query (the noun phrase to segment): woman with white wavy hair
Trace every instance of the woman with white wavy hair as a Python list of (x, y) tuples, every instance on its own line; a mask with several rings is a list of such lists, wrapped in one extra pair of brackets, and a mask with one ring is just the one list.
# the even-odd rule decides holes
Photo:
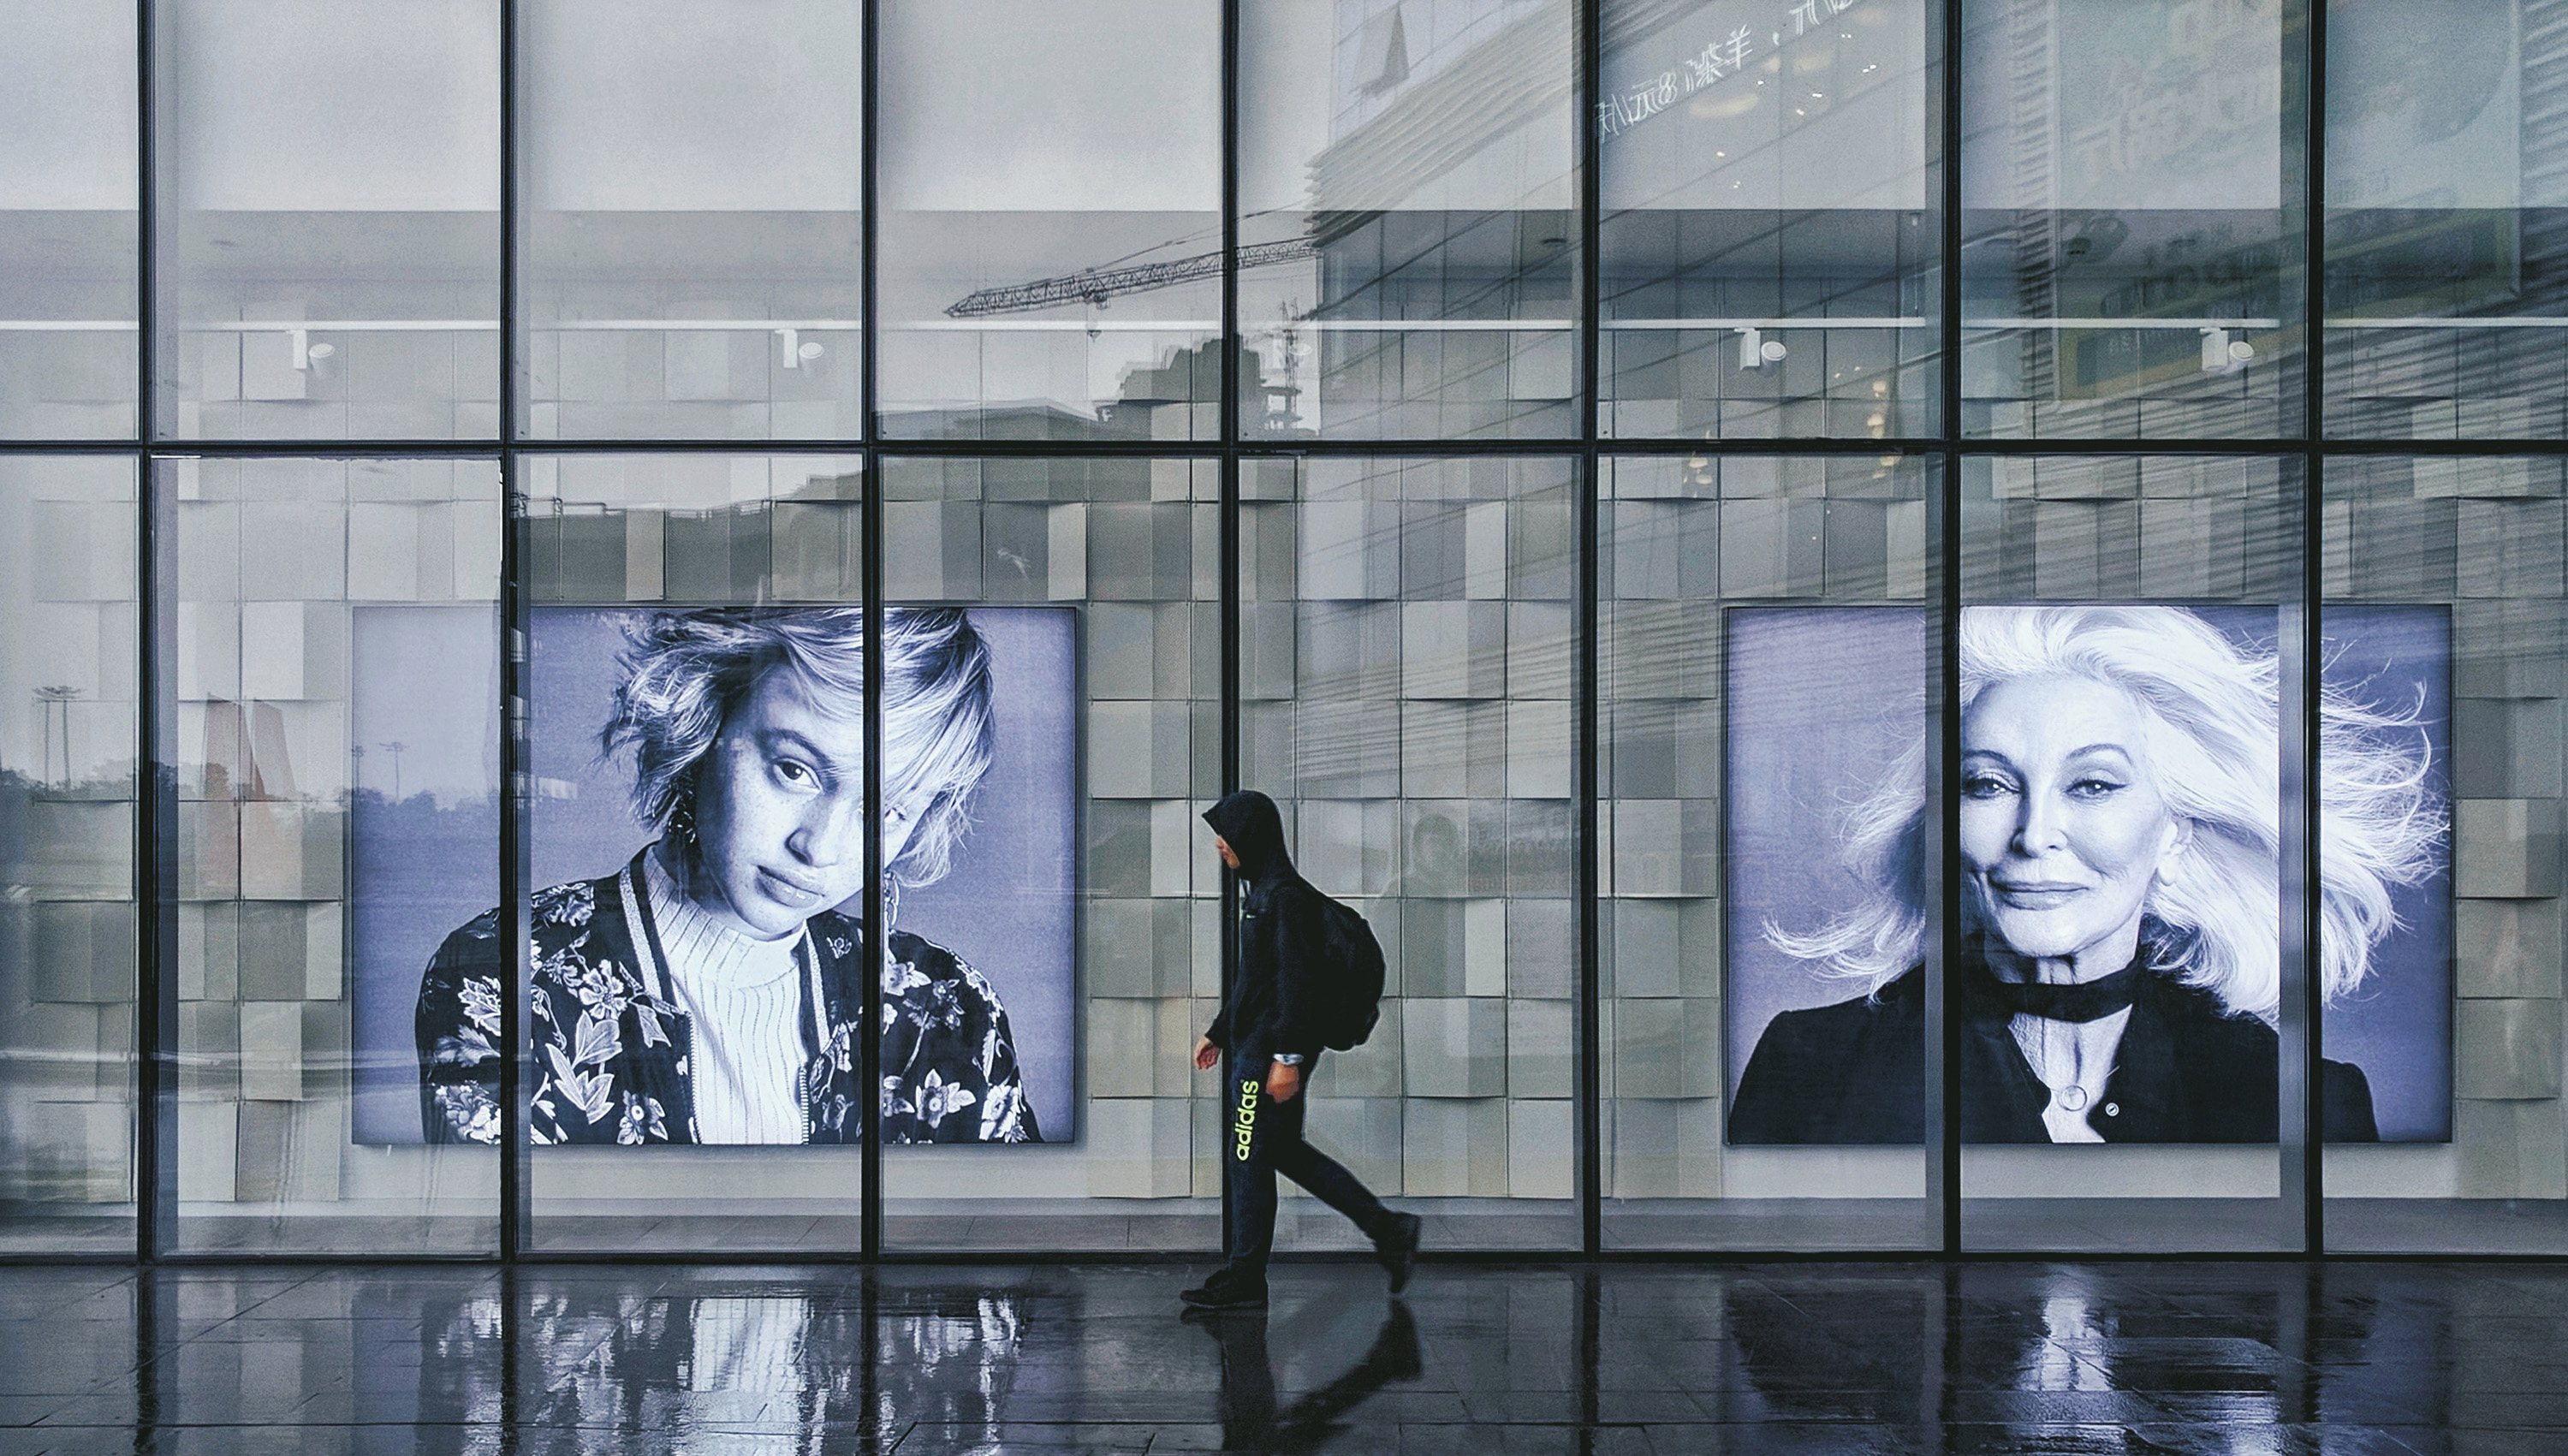
[[(1993, 606), (1966, 609), (1960, 627), (1962, 753), (1958, 768), (1964, 920), (1957, 929), (1964, 1139), (1975, 1142), (2259, 1142), (2277, 1137), (2281, 800), (2277, 660), (2271, 651), (2243, 648), (2188, 609), (2161, 606)], [(1730, 1112), (1734, 1144), (1916, 1143), (1922, 1139), (1926, 808), (1923, 747), (1907, 754), (1849, 822), (1848, 865), (1870, 889), (1864, 902), (1811, 933), (1767, 926), (1771, 944), (1863, 989), (1839, 1004), (1779, 1015), (1761, 1035)], [(2376, 947), (2397, 925), (2390, 892), (2433, 873), (2442, 820), (2428, 785), (2428, 744), (2414, 714), (2378, 711), (2331, 687), (2322, 694), (2320, 869), (2322, 994), (2333, 1003), (2366, 981)], [(2359, 1067), (2327, 1060), (2318, 1093), (2329, 1140), (2377, 1139), (2369, 1084)]]

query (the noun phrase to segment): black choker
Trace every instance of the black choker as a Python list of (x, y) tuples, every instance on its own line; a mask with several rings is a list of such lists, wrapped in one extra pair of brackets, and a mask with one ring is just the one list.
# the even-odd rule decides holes
[(2122, 1011), (2133, 1005), (2144, 970), (2137, 960), (2123, 969), (2096, 981), (2076, 984), (2020, 983), (2001, 980), (1991, 973), (1985, 977), (1985, 986), (1992, 999), (2013, 1013), (2069, 1022), (2091, 1022)]

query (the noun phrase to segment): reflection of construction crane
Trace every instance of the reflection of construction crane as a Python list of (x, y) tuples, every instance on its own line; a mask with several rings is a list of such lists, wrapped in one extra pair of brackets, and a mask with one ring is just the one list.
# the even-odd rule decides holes
[[(1167, 288), (1220, 276), (1224, 255), (1218, 251), (1168, 261), (1095, 270), (976, 291), (944, 309), (948, 316), (960, 319), (1026, 312), (1073, 304), (1104, 305), (1114, 297)], [(1239, 248), (1236, 266), (1242, 270), (1304, 261), (1316, 256), (1317, 246), (1312, 238), (1302, 237)]]
[(1303, 362), (1298, 326), (1299, 318), (1290, 303), (1279, 305), (1278, 322), (1271, 334), (1275, 355), (1269, 362), (1281, 378), (1281, 383), (1261, 385), (1269, 404), (1262, 428), (1270, 435), (1285, 435), (1297, 432), (1302, 427), (1296, 403), (1301, 390), (1296, 378)]

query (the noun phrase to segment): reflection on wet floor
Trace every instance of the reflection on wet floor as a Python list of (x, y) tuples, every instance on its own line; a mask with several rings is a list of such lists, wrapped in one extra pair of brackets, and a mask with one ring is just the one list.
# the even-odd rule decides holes
[(1365, 1265), (1279, 1266), (1271, 1311), (1180, 1318), (1174, 1294), (1201, 1271), (1180, 1266), (851, 1269), (430, 1268), (14, 1269), (0, 1272), (0, 1453), (21, 1451), (957, 1452), (1057, 1451), (2069, 1452), (2369, 1456), (2568, 1452), (2568, 1269), (2495, 1265), (1434, 1266), (1397, 1302)]

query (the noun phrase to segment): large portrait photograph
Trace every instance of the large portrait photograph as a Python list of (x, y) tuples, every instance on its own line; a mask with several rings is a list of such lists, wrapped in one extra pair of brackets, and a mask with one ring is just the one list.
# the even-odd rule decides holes
[[(1961, 1135), (1970, 1143), (2272, 1143), (2278, 1135), (2284, 905), (2278, 877), (2286, 790), (2278, 709), (2286, 693), (2273, 607), (2098, 605), (1973, 605), (1960, 619), (1958, 807), (1962, 922), (1947, 937), (1961, 1059)], [(1921, 1143), (1934, 809), (1928, 798), (1925, 620), (1908, 608), (1734, 608), (1728, 616), (1728, 1141), (1734, 1145), (1912, 1145)], [(2448, 613), (2444, 607), (2358, 606), (2325, 610), (2320, 678), (2317, 976), (2325, 1059), (2313, 1092), (2330, 1142), (2449, 1140), (2453, 975)]]
[[(858, 607), (537, 608), (529, 632), (529, 1132), (537, 1144), (826, 1144), (859, 1140), (862, 1096), (877, 1097), (886, 1144), (1013, 1144), (1075, 1141), (1078, 677), (1076, 612), (1065, 608), (890, 607), (881, 614), (884, 965), (864, 968), (864, 621)], [(358, 1142), (495, 1142), (503, 951), (490, 898), (462, 911), (437, 855), (394, 841), (372, 848), (361, 818), (354, 866), (360, 935)], [(357, 689), (361, 712), (411, 714), (416, 737), (440, 708), (390, 673)], [(880, 998), (880, 1085), (860, 1084), (865, 996)]]

